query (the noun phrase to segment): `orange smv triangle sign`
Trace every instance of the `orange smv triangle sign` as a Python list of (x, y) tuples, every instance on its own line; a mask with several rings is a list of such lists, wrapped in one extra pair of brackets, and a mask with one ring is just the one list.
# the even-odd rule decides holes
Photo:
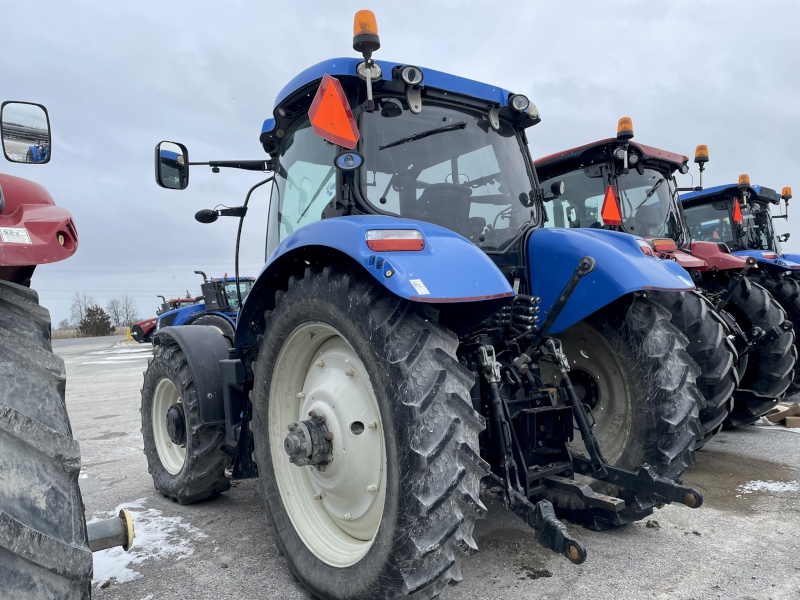
[(308, 113), (313, 131), (323, 139), (351, 150), (355, 147), (360, 135), (354, 118), (340, 83), (337, 79), (325, 74), (318, 89)]

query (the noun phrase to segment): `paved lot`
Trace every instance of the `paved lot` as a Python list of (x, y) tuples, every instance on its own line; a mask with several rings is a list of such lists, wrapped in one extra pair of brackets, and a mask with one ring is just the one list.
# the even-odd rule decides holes
[[(465, 566), (463, 583), (447, 591), (444, 598), (677, 598), (800, 599), (800, 435), (781, 429), (749, 428), (719, 435), (698, 454), (698, 464), (685, 478), (704, 492), (705, 505), (698, 510), (669, 506), (656, 512), (649, 527), (641, 522), (617, 531), (595, 533), (573, 525), (569, 527), (586, 542), (590, 557), (584, 565), (574, 566), (538, 546), (530, 530), (498, 504), (490, 504), (490, 517), (477, 526), (475, 538), (482, 551)], [(139, 391), (150, 347), (122, 342), (117, 338), (54, 341), (55, 351), (65, 359), (68, 373), (67, 402), (74, 432), (83, 452), (82, 488), (88, 517), (106, 518), (124, 504), (130, 507), (136, 519), (137, 540), (130, 553), (114, 550), (95, 554), (95, 599), (156, 600), (164, 598), (309, 598), (288, 572), (263, 515), (262, 503), (253, 481), (234, 483), (234, 488), (213, 501), (181, 507), (155, 493), (142, 450), (139, 411)]]

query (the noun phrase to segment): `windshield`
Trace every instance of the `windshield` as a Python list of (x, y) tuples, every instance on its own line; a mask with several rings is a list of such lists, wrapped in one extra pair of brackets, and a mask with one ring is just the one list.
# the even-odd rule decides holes
[(378, 101), (379, 110), (361, 116), (361, 149), (366, 162), (360, 171), (362, 196), (379, 212), (435, 223), (461, 234), (483, 248), (499, 248), (512, 239), (520, 228), (532, 219), (531, 208), (527, 207), (532, 187), (523, 149), (513, 126), (501, 120), (500, 131), (491, 128), (487, 114), (426, 104), (419, 114), (413, 114), (404, 100), (391, 98)]
[[(617, 193), (623, 220), (621, 230), (644, 237), (666, 237), (674, 239), (679, 245), (683, 243), (683, 230), (678, 213), (673, 203), (674, 190), (671, 179), (662, 173), (652, 169), (644, 169), (641, 174), (635, 169), (628, 173), (616, 176)], [(565, 181), (565, 193), (558, 198), (545, 203), (548, 219), (546, 227), (597, 228), (603, 227), (604, 223), (601, 214), (606, 188), (605, 178), (601, 176), (588, 176), (601, 174), (598, 169), (581, 169), (543, 179), (540, 186), (547, 191), (551, 184), (559, 179)]]
[(739, 200), (735, 199), (724, 201), (720, 201), (709, 204), (685, 208), (684, 213), (693, 239), (703, 241), (725, 242), (734, 250), (766, 250), (781, 253), (781, 249), (774, 235), (769, 207), (761, 202), (750, 202), (742, 209), (742, 224), (731, 226), (731, 217), (732, 203)]
[[(236, 281), (232, 282), (225, 282), (223, 290), (228, 302), (228, 304), (232, 310), (237, 311), (240, 307), (236, 289)], [(251, 281), (239, 281), (239, 288), (243, 302), (248, 294), (252, 286), (253, 282)]]
[(178, 307), (183, 308), (181, 307), (190, 306), (196, 304), (196, 302), (192, 301), (183, 301), (178, 304)]

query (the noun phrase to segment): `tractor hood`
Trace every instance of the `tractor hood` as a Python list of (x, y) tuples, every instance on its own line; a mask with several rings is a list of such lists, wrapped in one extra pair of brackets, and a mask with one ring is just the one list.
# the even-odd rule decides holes
[(540, 297), (544, 315), (540, 317), (540, 323), (545, 320), (548, 312), (568, 281), (582, 257), (590, 256), (596, 260), (596, 268), (581, 280), (550, 332), (554, 334), (564, 330), (626, 294), (650, 289), (655, 290), (686, 291), (694, 289), (691, 275), (677, 263), (644, 254), (637, 237), (615, 231), (596, 229), (548, 229), (538, 229), (531, 234), (528, 245), (532, 295)]

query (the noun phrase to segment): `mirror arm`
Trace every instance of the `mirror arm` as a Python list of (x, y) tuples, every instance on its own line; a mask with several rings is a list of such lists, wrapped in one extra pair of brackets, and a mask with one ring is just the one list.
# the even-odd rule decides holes
[(189, 162), (189, 166), (210, 166), (214, 172), (218, 172), (219, 168), (233, 168), (254, 171), (272, 171), (272, 160), (243, 160), (241, 161), (218, 161), (196, 162)]

